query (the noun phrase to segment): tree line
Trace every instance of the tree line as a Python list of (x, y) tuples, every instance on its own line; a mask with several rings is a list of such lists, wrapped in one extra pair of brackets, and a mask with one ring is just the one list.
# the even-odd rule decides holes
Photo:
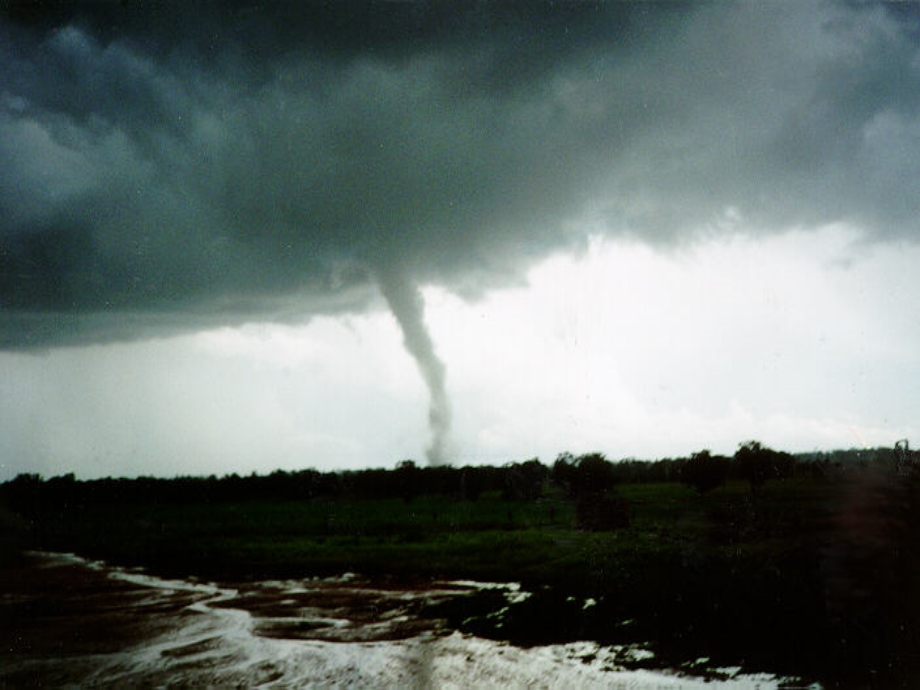
[(754, 440), (741, 444), (733, 456), (722, 456), (703, 450), (686, 457), (646, 461), (631, 459), (610, 462), (602, 453), (560, 454), (550, 467), (535, 458), (503, 465), (425, 466), (406, 459), (392, 469), (325, 471), (307, 469), (290, 471), (278, 470), (266, 475), (184, 476), (169, 478), (148, 477), (78, 480), (73, 473), (45, 479), (37, 474), (22, 474), (0, 485), (0, 501), (22, 515), (46, 506), (78, 507), (155, 502), (159, 503), (230, 502), (250, 500), (308, 500), (320, 498), (399, 499), (410, 501), (418, 495), (440, 495), (459, 501), (474, 501), (487, 492), (505, 499), (530, 501), (540, 499), (550, 485), (562, 490), (568, 498), (594, 503), (585, 511), (616, 512), (617, 508), (602, 501), (618, 484), (681, 482), (702, 494), (720, 487), (728, 480), (747, 480), (755, 493), (767, 482), (801, 475), (825, 480), (854, 467), (902, 462), (903, 449), (882, 448), (796, 454), (773, 450)]

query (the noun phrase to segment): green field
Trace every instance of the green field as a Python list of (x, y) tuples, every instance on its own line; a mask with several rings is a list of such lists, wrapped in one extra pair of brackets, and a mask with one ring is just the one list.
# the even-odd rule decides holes
[[(351, 571), (379, 575), (515, 580), (529, 584), (560, 583), (587, 589), (612, 583), (612, 574), (634, 560), (692, 555), (755, 553), (776, 555), (799, 543), (803, 535), (797, 525), (819, 516), (829, 489), (790, 484), (765, 487), (756, 511), (745, 484), (734, 482), (702, 497), (678, 484), (622, 485), (616, 493), (629, 504), (630, 525), (618, 530), (591, 532), (576, 529), (575, 504), (556, 490), (535, 501), (505, 500), (496, 493), (471, 501), (453, 501), (440, 496), (380, 500), (320, 499), (305, 501), (252, 501), (182, 504), (150, 503), (78, 508), (50, 507), (35, 518), (29, 541), (47, 550), (66, 550), (127, 565), (143, 565), (161, 573), (227, 579), (302, 576)], [(770, 544), (771, 535), (782, 541)]]

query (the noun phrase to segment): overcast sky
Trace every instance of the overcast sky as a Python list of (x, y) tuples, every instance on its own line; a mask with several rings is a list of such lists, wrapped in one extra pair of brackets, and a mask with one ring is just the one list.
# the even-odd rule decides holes
[(752, 437), (787, 451), (882, 445), (920, 436), (920, 13), (915, 4), (791, 3), (593, 3), (352, 2), (333, 3), (4, 3), (0, 16), (0, 475), (75, 472), (79, 477), (267, 472), (275, 469), (387, 467), (400, 460), (493, 463), (597, 450), (612, 458), (681, 456), (703, 448), (728, 453)]

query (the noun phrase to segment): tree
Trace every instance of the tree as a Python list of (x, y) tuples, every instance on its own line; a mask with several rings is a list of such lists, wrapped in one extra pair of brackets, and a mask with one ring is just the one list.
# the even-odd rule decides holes
[(418, 495), (420, 487), (421, 471), (414, 461), (410, 460), (403, 460), (398, 463), (395, 470), (396, 476), (396, 482), (401, 496), (406, 503), (411, 502), (414, 497)]
[(614, 466), (601, 453), (591, 453), (577, 457), (575, 461), (573, 481), (573, 493), (577, 499), (576, 510), (576, 517), (579, 528), (591, 531), (611, 530), (629, 526), (628, 504), (612, 495), (615, 482)]
[(568, 497), (574, 496), (575, 458), (570, 452), (563, 452), (558, 455), (550, 471), (550, 478), (553, 484), (563, 489)]
[(779, 452), (763, 446), (758, 441), (753, 440), (740, 444), (734, 456), (734, 463), (740, 475), (749, 481), (752, 493), (756, 494), (767, 480), (777, 478), (784, 479), (793, 476), (795, 460), (789, 453)]
[(729, 458), (722, 456), (713, 456), (709, 450), (703, 450), (693, 454), (680, 470), (681, 482), (686, 485), (695, 488), (700, 495), (707, 493), (723, 485), (727, 478), (729, 466)]
[(580, 456), (576, 459), (575, 470), (573, 479), (575, 495), (579, 497), (591, 494), (601, 494), (612, 488), (615, 482), (613, 465), (600, 453), (591, 453)]
[(504, 486), (502, 496), (507, 500), (520, 500), (533, 501), (543, 496), (543, 486), (548, 473), (546, 467), (542, 465), (536, 457), (523, 463), (515, 463), (504, 468)]

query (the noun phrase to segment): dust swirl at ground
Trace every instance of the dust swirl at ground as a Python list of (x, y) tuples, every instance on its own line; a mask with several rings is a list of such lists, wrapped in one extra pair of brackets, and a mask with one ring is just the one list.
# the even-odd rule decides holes
[(635, 662), (651, 654), (639, 647), (603, 646), (590, 642), (523, 648), (453, 632), (440, 620), (418, 615), (424, 607), (486, 587), (506, 588), (509, 598), (524, 595), (512, 586), (462, 582), (441, 582), (412, 586), (388, 586), (347, 575), (338, 578), (227, 584), (161, 579), (62, 554), (31, 554), (22, 567), (0, 571), (0, 643), (0, 687), (209, 687), (519, 688), (603, 687), (608, 688), (777, 687), (780, 681), (770, 676), (742, 675), (728, 668), (720, 681), (636, 667)]

